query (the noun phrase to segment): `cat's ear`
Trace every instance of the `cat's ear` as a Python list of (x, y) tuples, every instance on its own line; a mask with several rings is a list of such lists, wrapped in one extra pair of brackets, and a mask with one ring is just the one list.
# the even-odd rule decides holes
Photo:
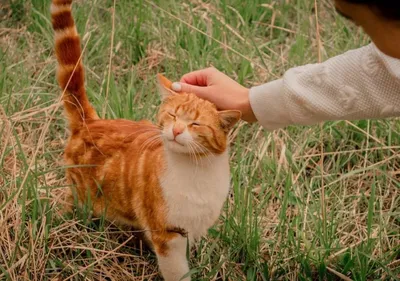
[(171, 89), (172, 82), (165, 77), (161, 74), (157, 74), (158, 86), (159, 93), (161, 97), (162, 101), (163, 100), (168, 97), (173, 95), (177, 95), (178, 94)]
[(229, 132), (233, 127), (240, 119), (242, 114), (241, 113), (240, 111), (236, 110), (226, 110), (224, 111), (219, 111), (218, 113), (221, 124), (222, 129), (226, 132)]

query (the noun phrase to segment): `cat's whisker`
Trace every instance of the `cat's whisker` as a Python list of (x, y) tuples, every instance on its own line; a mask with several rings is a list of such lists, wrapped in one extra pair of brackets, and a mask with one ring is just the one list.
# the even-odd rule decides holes
[(203, 148), (202, 145), (193, 140), (192, 143), (196, 148), (196, 152), (199, 153), (203, 154), (208, 152), (210, 151), (204, 151), (206, 150), (204, 146)]
[(138, 130), (130, 134), (127, 135), (130, 136), (134, 134), (141, 133), (149, 133), (147, 132), (157, 133), (157, 135), (161, 135), (162, 131), (161, 131), (157, 129), (142, 129)]
[(197, 152), (195, 148), (192, 144), (192, 140), (188, 138), (184, 138), (185, 142), (186, 140), (186, 145), (189, 150), (189, 156), (191, 159), (192, 153), (196, 164), (196, 165), (200, 164), (198, 162), (197, 155), (196, 151)]
[(145, 128), (147, 129), (141, 129), (136, 131), (132, 133), (127, 135), (124, 139), (126, 139), (132, 136), (133, 135), (142, 133), (153, 132), (161, 134), (161, 130), (155, 129)]
[(191, 141), (191, 144), (194, 148), (196, 153), (202, 153), (201, 148), (199, 151), (199, 146), (194, 142), (196, 141)]
[(161, 131), (165, 128), (163, 127), (165, 126), (157, 124), (153, 124), (155, 128), (156, 126), (156, 128)]
[(143, 153), (142, 152), (147, 150), (147, 149), (153, 145), (155, 145), (157, 142), (157, 140), (153, 140), (148, 142), (144, 145), (143, 144), (139, 150), (139, 153)]
[[(144, 133), (153, 132), (158, 134), (161, 135), (161, 131), (156, 129), (144, 128), (146, 129), (140, 129), (130, 134), (128, 134), (124, 137), (124, 141), (125, 140), (132, 136), (136, 134), (138, 135), (142, 133)], [(107, 134), (103, 133), (99, 133), (98, 136), (108, 136)]]
[(199, 161), (198, 156), (195, 151), (195, 147), (193, 147), (193, 145), (190, 141), (189, 143), (188, 143), (190, 147), (192, 147), (192, 148), (194, 152), (193, 155), (194, 153), (195, 162), (196, 168), (195, 166), (194, 176), (196, 176), (199, 168), (199, 164), (200, 160)]
[(195, 146), (200, 149), (199, 153), (205, 153), (206, 155), (207, 161), (208, 159), (209, 164), (213, 164), (212, 163), (209, 157), (207, 156), (211, 155), (215, 155), (212, 152), (203, 145), (202, 144), (195, 141), (194, 141), (191, 143)]
[(190, 160), (195, 162), (195, 158), (192, 156), (194, 156), (193, 154), (193, 150), (191, 146), (190, 147), (190, 143), (187, 143), (187, 147), (189, 151), (188, 152), (188, 153)]
[(189, 155), (192, 155), (195, 161), (196, 166), (198, 166), (199, 163), (198, 160), (195, 148), (192, 144), (193, 143), (189, 142), (187, 144), (189, 149), (189, 153), (190, 151)]
[(141, 146), (141, 149), (140, 150), (144, 147), (150, 146), (151, 145), (158, 141), (162, 142), (162, 139), (160, 135), (156, 135), (154, 136), (153, 136), (145, 140)]
[(157, 143), (157, 141), (158, 141), (162, 142), (162, 138), (161, 135), (155, 135), (145, 140), (142, 145), (141, 145), (139, 149), (139, 153), (146, 149), (152, 145)]
[(202, 151), (203, 153), (206, 152), (205, 153), (210, 155), (214, 155), (214, 153), (213, 153), (206, 147), (202, 144), (196, 141), (193, 142), (199, 147), (205, 151)]
[[(198, 162), (203, 161), (201, 160), (205, 159), (198, 154), (202, 154), (204, 153), (201, 148), (195, 141), (191, 141), (191, 144), (194, 148), (196, 155), (197, 159), (198, 157)], [(211, 161), (207, 158), (209, 157), (206, 157), (209, 163), (210, 165), (211, 163)]]

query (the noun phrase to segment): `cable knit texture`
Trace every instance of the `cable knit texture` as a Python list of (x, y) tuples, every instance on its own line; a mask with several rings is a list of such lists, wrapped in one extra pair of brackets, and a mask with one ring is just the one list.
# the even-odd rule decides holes
[(349, 51), (341, 55), (330, 59), (323, 63), (307, 65), (290, 69), (284, 74), (283, 78), (269, 83), (254, 87), (250, 91), (250, 102), (253, 110), (260, 124), (267, 130), (272, 130), (295, 124), (304, 125), (311, 125), (322, 121), (337, 120), (353, 120), (383, 118), (400, 116), (400, 60), (388, 56), (381, 52), (373, 43), (359, 49)]

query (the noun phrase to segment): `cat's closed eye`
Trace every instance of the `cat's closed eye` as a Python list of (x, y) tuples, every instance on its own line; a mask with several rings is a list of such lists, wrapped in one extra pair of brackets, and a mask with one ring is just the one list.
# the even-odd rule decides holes
[(193, 127), (198, 127), (202, 125), (198, 122), (192, 122), (191, 125)]
[(167, 112), (168, 115), (174, 119), (176, 119), (176, 115), (170, 112)]

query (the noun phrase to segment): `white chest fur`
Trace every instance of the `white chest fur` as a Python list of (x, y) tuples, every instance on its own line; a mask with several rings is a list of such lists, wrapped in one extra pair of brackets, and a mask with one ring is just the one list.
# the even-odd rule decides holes
[(208, 228), (212, 226), (218, 218), (225, 200), (229, 191), (230, 183), (229, 158), (228, 152), (202, 160), (198, 163), (186, 155), (182, 155), (175, 153), (167, 153), (167, 169), (165, 175), (161, 180), (161, 184), (168, 209), (168, 222), (173, 226), (182, 228), (189, 232), (189, 236), (194, 239), (198, 238), (206, 233)]

